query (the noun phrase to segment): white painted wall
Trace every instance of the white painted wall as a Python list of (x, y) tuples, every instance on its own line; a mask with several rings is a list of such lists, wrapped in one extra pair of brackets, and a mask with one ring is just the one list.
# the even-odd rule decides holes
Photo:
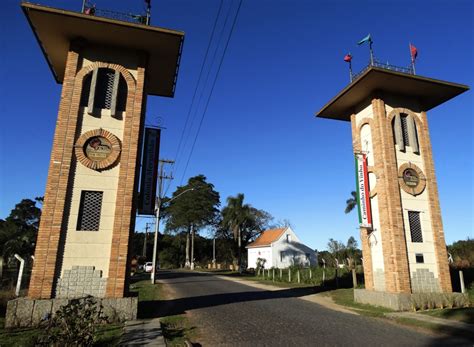
[[(301, 243), (300, 239), (296, 235), (292, 229), (288, 227), (278, 240), (272, 243), (271, 246), (254, 248), (248, 248), (248, 268), (256, 268), (256, 264), (257, 258), (263, 258), (267, 259), (265, 266), (265, 268), (269, 268), (273, 267), (278, 268), (286, 268), (293, 265), (313, 266), (317, 266), (317, 254), (310, 248)], [(289, 243), (287, 240), (289, 235)]]
[(264, 265), (265, 268), (269, 268), (273, 267), (271, 246), (268, 246), (264, 247), (248, 248), (248, 262), (247, 267), (256, 269), (257, 267), (257, 258), (261, 258), (266, 260), (266, 263)]

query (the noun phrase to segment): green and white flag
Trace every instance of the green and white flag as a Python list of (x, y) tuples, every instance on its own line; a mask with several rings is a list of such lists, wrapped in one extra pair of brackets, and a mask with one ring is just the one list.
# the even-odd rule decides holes
[(367, 159), (365, 154), (355, 154), (355, 159), (356, 181), (358, 206), (359, 222), (361, 227), (372, 228), (372, 221), (370, 199), (369, 185), (368, 176), (367, 163)]

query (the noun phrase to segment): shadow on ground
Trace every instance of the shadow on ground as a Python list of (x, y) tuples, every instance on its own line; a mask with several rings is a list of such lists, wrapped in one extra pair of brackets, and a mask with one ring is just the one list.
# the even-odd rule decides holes
[[(284, 289), (276, 291), (254, 290), (250, 291), (189, 297), (176, 299), (152, 301), (143, 301), (139, 303), (138, 312), (139, 318), (145, 319), (172, 316), (182, 314), (189, 310), (197, 309), (242, 302), (284, 298), (295, 298), (335, 289), (331, 283), (324, 287), (314, 286), (310, 287), (292, 288)], [(201, 282), (198, 277), (209, 277), (213, 274), (182, 272), (168, 272), (164, 271), (160, 273), (159, 278), (163, 280), (180, 279), (180, 283)], [(191, 281), (186, 281), (187, 277)]]

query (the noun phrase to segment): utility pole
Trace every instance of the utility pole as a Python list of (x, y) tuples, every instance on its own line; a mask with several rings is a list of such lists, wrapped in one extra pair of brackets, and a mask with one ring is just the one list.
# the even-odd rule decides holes
[(147, 222), (145, 228), (145, 234), (143, 248), (142, 252), (142, 256), (145, 257), (145, 261), (146, 259), (146, 252), (147, 236), (149, 228), (149, 224), (151, 224)]
[(191, 225), (191, 257), (190, 261), (191, 261), (190, 265), (190, 269), (193, 270), (194, 270), (194, 235), (195, 237), (194, 228), (192, 224)]
[(159, 162), (158, 190), (158, 192), (156, 199), (155, 206), (155, 229), (153, 251), (152, 264), (151, 283), (153, 284), (155, 283), (156, 263), (157, 249), (159, 226), (159, 218), (161, 203), (163, 187), (163, 179), (173, 179), (172, 175), (168, 176), (164, 174), (164, 164), (172, 164), (175, 162), (172, 160), (161, 159)]
[(212, 267), (215, 268), (216, 268), (216, 239), (214, 236), (213, 243), (213, 254)]

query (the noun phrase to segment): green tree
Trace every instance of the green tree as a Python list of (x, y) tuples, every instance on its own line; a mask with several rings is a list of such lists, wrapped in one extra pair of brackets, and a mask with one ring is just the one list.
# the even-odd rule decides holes
[(352, 191), (351, 194), (351, 199), (350, 197), (347, 201), (346, 199), (346, 204), (345, 213), (347, 214), (351, 212), (357, 205), (357, 193), (354, 191)]
[(0, 220), (0, 254), (6, 261), (10, 261), (13, 257), (15, 253), (28, 260), (33, 255), (41, 214), (41, 210), (37, 207), (35, 201), (28, 199), (23, 199), (20, 203), (16, 204), (15, 207), (10, 214), (5, 220)]
[(352, 235), (348, 240), (345, 249), (345, 255), (348, 260), (348, 264), (350, 268), (355, 268), (355, 267), (357, 260), (360, 260), (361, 256), (361, 252), (358, 248), (358, 243), (355, 238)]
[(244, 204), (244, 194), (240, 193), (235, 196), (236, 197), (231, 196), (227, 198), (227, 205), (223, 208), (222, 213), (221, 226), (220, 230), (221, 234), (226, 235), (229, 231), (235, 242), (237, 253), (237, 261), (240, 269), (242, 262), (242, 251), (245, 246), (265, 229), (273, 218), (268, 212), (257, 209), (248, 204)]
[(163, 219), (166, 221), (166, 231), (176, 233), (186, 233), (186, 265), (188, 266), (194, 259), (193, 249), (191, 249), (191, 257), (189, 253), (190, 245), (190, 234), (193, 242), (195, 233), (206, 227), (215, 225), (219, 214), (220, 196), (218, 192), (214, 190), (214, 186), (210, 183), (206, 182), (206, 177), (202, 174), (189, 179), (188, 183), (183, 186), (179, 186), (173, 194), (172, 198), (165, 200), (164, 213)]
[(360, 249), (358, 249), (358, 242), (352, 235), (348, 240), (346, 244), (340, 241), (335, 240), (330, 237), (328, 244), (328, 248), (329, 254), (331, 254), (334, 261), (340, 264), (344, 263), (347, 260), (349, 267), (353, 268), (355, 266), (356, 262), (360, 261), (362, 255)]
[(447, 246), (448, 251), (452, 257), (453, 262), (452, 266), (456, 268), (474, 268), (474, 239), (470, 239), (469, 237), (465, 240), (460, 240), (455, 242), (451, 245)]

